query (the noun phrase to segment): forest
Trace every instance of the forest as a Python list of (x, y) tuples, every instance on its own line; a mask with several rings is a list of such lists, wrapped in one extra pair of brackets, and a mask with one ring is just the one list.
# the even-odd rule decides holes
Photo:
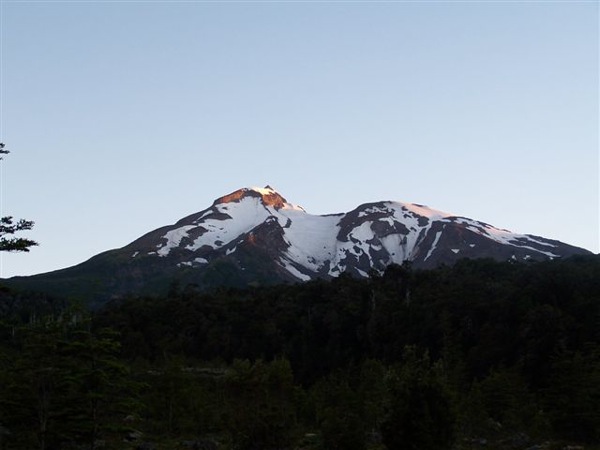
[(0, 449), (86, 449), (159, 450), (166, 449), (237, 450), (345, 450), (600, 449), (600, 256), (586, 256), (535, 263), (519, 263), (472, 260), (425, 271), (394, 265), (363, 280), (347, 276), (292, 285), (258, 286), (246, 290), (223, 289), (207, 292), (173, 282), (167, 296), (136, 296), (115, 300), (91, 313), (74, 299), (63, 299), (0, 288)]

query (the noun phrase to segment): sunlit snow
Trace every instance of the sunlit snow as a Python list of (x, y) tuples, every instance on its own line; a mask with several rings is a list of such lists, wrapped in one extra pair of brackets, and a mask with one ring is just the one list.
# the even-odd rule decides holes
[[(255, 187), (237, 192), (234, 200), (215, 204), (192, 222), (185, 225), (174, 227), (165, 234), (156, 252), (160, 256), (167, 256), (172, 249), (185, 245), (185, 249), (193, 253), (201, 249), (216, 249), (226, 247), (225, 255), (234, 254), (243, 237), (268, 220), (275, 220), (283, 230), (283, 238), (286, 246), (279, 263), (292, 275), (299, 280), (311, 279), (297, 268), (305, 268), (310, 272), (324, 272), (334, 276), (359, 260), (366, 257), (373, 267), (395, 263), (399, 264), (415, 258), (434, 223), (456, 224), (473, 233), (503, 244), (524, 248), (552, 257), (557, 256), (536, 246), (554, 247), (554, 245), (527, 235), (517, 234), (477, 221), (457, 216), (416, 204), (395, 202), (383, 202), (358, 208), (352, 213), (358, 218), (356, 223), (348, 223), (347, 214), (327, 215), (323, 216), (310, 214), (300, 207), (286, 202), (282, 203), (262, 200), (280, 195), (270, 187), (260, 188)], [(438, 245), (443, 231), (437, 231), (424, 260), (429, 260)], [(209, 263), (206, 258), (197, 257), (185, 265)], [(253, 191), (261, 195), (244, 195), (249, 191)], [(460, 248), (451, 248), (454, 253), (459, 254)], [(343, 224), (345, 236), (340, 236)], [(230, 245), (234, 240), (238, 240), (235, 246)], [(187, 237), (187, 243), (181, 243)], [(476, 244), (467, 244), (472, 248)]]

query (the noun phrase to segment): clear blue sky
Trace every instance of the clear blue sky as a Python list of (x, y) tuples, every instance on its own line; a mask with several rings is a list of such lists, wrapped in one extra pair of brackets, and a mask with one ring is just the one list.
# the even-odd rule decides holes
[(41, 243), (28, 254), (2, 254), (2, 277), (50, 271), (79, 263), (102, 251), (121, 247), (147, 232), (210, 206), (214, 199), (241, 187), (271, 185), (290, 201), (315, 214), (342, 212), (368, 201), (395, 200), (420, 203), (522, 233), (537, 234), (599, 252), (599, 77), (598, 73), (599, 17), (598, 2), (188, 2), (6, 1), (2, 2), (1, 138), (12, 152), (2, 163), (2, 214), (35, 220), (35, 229), (23, 235)]

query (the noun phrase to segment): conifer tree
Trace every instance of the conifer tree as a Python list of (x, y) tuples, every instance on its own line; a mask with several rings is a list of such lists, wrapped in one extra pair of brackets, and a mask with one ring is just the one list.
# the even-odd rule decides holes
[[(15, 221), (12, 216), (5, 216), (0, 218), (0, 251), (13, 251), (28, 252), (30, 247), (38, 245), (38, 243), (32, 240), (18, 237), (9, 237), (20, 231), (31, 230), (35, 222), (22, 219)], [(0, 143), (0, 161), (3, 159), (1, 155), (11, 153), (3, 147), (5, 147), (4, 143)]]
[(30, 230), (33, 226), (34, 222), (21, 219), (13, 223), (13, 216), (6, 216), (1, 218), (0, 219), (0, 251), (15, 251), (28, 252), (30, 247), (38, 245), (38, 243), (29, 239), (14, 237), (5, 237), (8, 235), (12, 235), (19, 231)]

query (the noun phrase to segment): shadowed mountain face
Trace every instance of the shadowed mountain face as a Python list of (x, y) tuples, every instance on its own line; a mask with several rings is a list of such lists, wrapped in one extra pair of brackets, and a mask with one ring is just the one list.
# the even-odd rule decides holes
[(459, 217), (420, 205), (387, 201), (363, 204), (348, 213), (327, 215), (311, 215), (302, 208), (289, 203), (277, 192), (268, 186), (264, 188), (243, 188), (216, 200), (210, 208), (181, 219), (175, 224), (152, 231), (123, 248), (102, 253), (79, 265), (54, 272), (27, 277), (16, 277), (4, 281), (12, 286), (81, 298), (93, 307), (130, 293), (164, 293), (173, 282), (203, 290), (221, 286), (240, 287), (334, 277), (344, 272), (364, 278), (372, 270), (382, 270), (390, 264), (410, 261), (415, 268), (432, 268), (442, 264), (452, 264), (461, 258), (488, 258), (519, 261), (538, 260), (590, 253), (586, 250), (541, 237), (512, 233), (475, 220)]

